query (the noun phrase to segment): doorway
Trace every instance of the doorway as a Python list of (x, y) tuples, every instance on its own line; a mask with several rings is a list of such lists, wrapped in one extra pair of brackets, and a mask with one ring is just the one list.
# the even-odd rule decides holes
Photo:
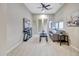
[(38, 30), (37, 28), (38, 32), (38, 33), (42, 32), (43, 29), (47, 34), (48, 30), (48, 19), (45, 19), (41, 20), (43, 19), (38, 19), (37, 24)]

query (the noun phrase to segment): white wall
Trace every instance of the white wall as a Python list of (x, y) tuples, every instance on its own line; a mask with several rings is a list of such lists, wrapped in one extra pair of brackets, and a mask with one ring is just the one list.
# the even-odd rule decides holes
[(79, 4), (75, 3), (77, 4), (71, 3), (70, 4), (66, 4), (55, 14), (56, 20), (63, 20), (65, 22), (64, 25), (65, 23), (64, 27), (66, 31), (69, 35), (71, 41), (71, 45), (78, 49), (79, 49), (79, 27), (70, 27), (66, 26), (66, 22), (69, 20), (71, 20), (71, 18), (70, 18), (73, 13), (77, 11), (79, 11), (79, 7), (78, 9), (79, 5)]
[(21, 3), (22, 4), (18, 3), (10, 3), (12, 4), (7, 4), (7, 14), (8, 12), (7, 16), (8, 14), (7, 27), (7, 50), (9, 50), (13, 48), (15, 46), (21, 42), (22, 42), (23, 38), (23, 17), (27, 17), (25, 18), (32, 20), (32, 15), (31, 14), (25, 6), (25, 5)]
[(6, 55), (5, 51), (6, 49), (6, 19), (7, 21), (6, 14), (6, 4), (0, 4), (0, 55)]

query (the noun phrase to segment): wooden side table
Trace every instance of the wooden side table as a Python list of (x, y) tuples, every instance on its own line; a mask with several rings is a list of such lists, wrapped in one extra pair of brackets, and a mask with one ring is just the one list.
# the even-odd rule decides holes
[(60, 45), (60, 47), (62, 42), (68, 43), (67, 44), (69, 47), (69, 40), (68, 35), (59, 35)]

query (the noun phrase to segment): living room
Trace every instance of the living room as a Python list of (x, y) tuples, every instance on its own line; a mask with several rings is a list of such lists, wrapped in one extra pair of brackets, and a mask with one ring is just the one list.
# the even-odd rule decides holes
[[(9, 3), (11, 4), (6, 3), (2, 3), (1, 5), (0, 3), (0, 19), (3, 19), (3, 20), (1, 20), (1, 26), (3, 25), (4, 27), (0, 30), (4, 30), (0, 32), (2, 36), (0, 38), (4, 40), (1, 40), (0, 42), (1, 42), (0, 44), (2, 48), (0, 51), (1, 53), (0, 55), (5, 55), (12, 56), (16, 55), (17, 56), (21, 55), (22, 56), (57, 56), (61, 55), (62, 57), (62, 55), (67, 56), (65, 55), (71, 56), (73, 55), (78, 56), (79, 54), (79, 37), (78, 33), (79, 29), (79, 7), (78, 9), (79, 4), (77, 3)], [(8, 44), (3, 43), (5, 42)], [(5, 21), (5, 25), (4, 22), (4, 20)], [(7, 20), (5, 20), (6, 19), (7, 17)], [(3, 32), (3, 36), (2, 34)], [(63, 42), (64, 40), (64, 44)], [(6, 41), (5, 40), (6, 38)], [(65, 44), (66, 43), (68, 44)], [(5, 47), (7, 48), (4, 48)]]

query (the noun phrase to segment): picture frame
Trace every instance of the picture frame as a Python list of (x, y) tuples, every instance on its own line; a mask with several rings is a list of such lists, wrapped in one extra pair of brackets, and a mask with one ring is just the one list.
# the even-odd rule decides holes
[(79, 11), (74, 12), (71, 16), (70, 15), (71, 20), (67, 22), (67, 25), (70, 27), (79, 27)]

